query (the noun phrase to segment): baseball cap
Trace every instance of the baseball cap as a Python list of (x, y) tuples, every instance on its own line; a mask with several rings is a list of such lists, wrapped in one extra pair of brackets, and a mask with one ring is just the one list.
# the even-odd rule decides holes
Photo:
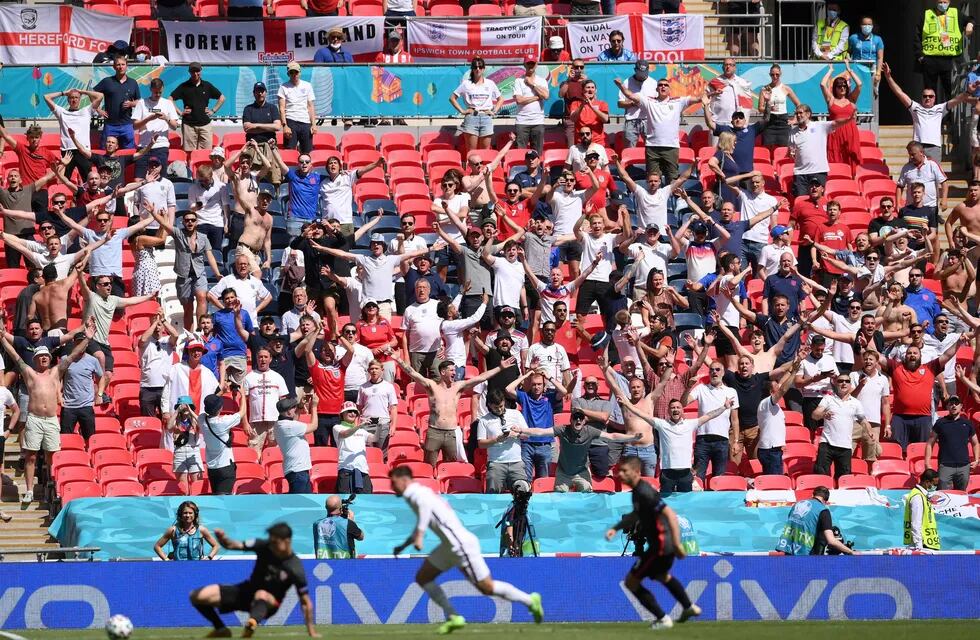
[(551, 36), (548, 41), (548, 45), (549, 49), (554, 49), (559, 50), (564, 48), (564, 44), (563, 39), (559, 36)]
[(530, 149), (532, 150), (528, 150), (525, 154), (525, 160), (538, 158), (539, 156), (538, 152), (536, 150)]
[(777, 225), (771, 230), (770, 235), (773, 237), (777, 237), (789, 232), (790, 228), (784, 225)]
[(823, 186), (823, 183), (817, 178), (811, 178), (808, 182), (808, 186), (810, 187), (817, 186)]
[(383, 235), (379, 233), (372, 233), (370, 237), (370, 243), (385, 243), (385, 239)]
[(586, 417), (586, 414), (580, 409), (572, 409), (570, 416), (573, 420)]
[(845, 279), (849, 281), (853, 281), (853, 277), (852, 274), (845, 272), (839, 276), (839, 279)]
[(361, 414), (356, 404), (353, 402), (348, 401), (343, 404), (339, 412), (341, 414), (353, 411), (359, 414)]
[(297, 72), (301, 71), (301, 67), (299, 63), (294, 61), (287, 64), (287, 72), (293, 71), (297, 71)]
[(493, 218), (485, 218), (485, 219), (481, 221), (480, 225), (481, 227), (489, 225), (494, 227), (495, 229), (497, 225), (495, 221)]
[(267, 339), (268, 343), (275, 342), (288, 342), (288, 336), (284, 334), (276, 332), (278, 333), (271, 334)]
[(46, 355), (50, 357), (52, 355), (50, 350), (45, 346), (41, 346), (34, 350), (32, 358), (36, 358), (42, 355)]
[(201, 341), (197, 340), (192, 340), (185, 345), (185, 350), (189, 351), (194, 350), (199, 350), (206, 351), (206, 347)]
[(140, 46), (136, 48), (135, 53), (139, 54), (140, 53), (152, 54), (151, 53), (151, 49), (146, 45), (140, 45)]
[(526, 54), (523, 59), (523, 62), (526, 64), (530, 63), (535, 64), (537, 63), (537, 57), (532, 54)]
[(650, 232), (659, 233), (659, 229), (658, 225), (654, 224), (653, 224), (646, 226), (646, 232)]
[(395, 40), (401, 40), (402, 37), (399, 31), (395, 29), (390, 29), (387, 34), (388, 39)]
[(589, 151), (589, 152), (585, 154), (584, 158), (587, 160), (591, 158), (596, 158), (597, 160), (600, 156), (600, 154), (596, 151)]
[(701, 221), (697, 221), (690, 226), (691, 231), (695, 234), (707, 234), (708, 228), (706, 224)]
[(224, 405), (224, 399), (220, 396), (215, 394), (211, 394), (204, 398), (203, 404), (204, 410), (209, 416), (215, 416), (219, 414)]
[(276, 408), (279, 413), (282, 414), (291, 409), (299, 405), (299, 401), (297, 400), (295, 396), (287, 396), (279, 400), (276, 404)]
[(495, 344), (500, 342), (501, 340), (505, 339), (509, 340), (513, 343), (513, 338), (509, 332), (501, 329), (497, 333), (494, 339)]
[(264, 196), (273, 199), (275, 195), (269, 188), (259, 189), (258, 196), (260, 197)]
[(362, 309), (369, 307), (367, 306), (372, 306), (379, 307), (379, 306), (378, 302), (373, 299), (366, 299), (362, 304)]
[(947, 398), (946, 403), (947, 406), (951, 404), (962, 404), (962, 403), (959, 397), (955, 395), (952, 395)]
[(478, 235), (482, 235), (482, 233), (481, 229), (475, 226), (470, 226), (467, 230), (467, 235), (474, 234)]
[(114, 42), (110, 47), (118, 51), (126, 51), (129, 47), (129, 43), (125, 40), (120, 39)]
[(644, 60), (638, 60), (634, 66), (634, 70), (638, 72), (649, 72), (649, 63)]
[(742, 119), (746, 118), (746, 116), (744, 112), (739, 110), (732, 113), (732, 118), (733, 120), (737, 118)]
[(188, 68), (189, 71), (200, 71), (202, 70), (202, 66), (200, 62), (191, 62)]
[(253, 92), (257, 91), (261, 91), (263, 92), (267, 91), (267, 89), (266, 85), (262, 82), (256, 82), (253, 86)]
[(225, 157), (225, 150), (220, 146), (216, 146), (212, 148), (210, 155), (212, 157), (216, 156), (223, 158)]
[(516, 312), (512, 307), (508, 306), (504, 306), (500, 308), (499, 313), (502, 316), (508, 314), (516, 316)]
[(151, 156), (151, 157), (147, 159), (147, 165), (153, 165), (162, 166), (162, 164), (159, 158)]

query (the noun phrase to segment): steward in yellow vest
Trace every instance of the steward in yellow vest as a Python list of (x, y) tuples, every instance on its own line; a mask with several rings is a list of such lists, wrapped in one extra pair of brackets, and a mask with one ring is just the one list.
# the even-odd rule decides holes
[(902, 499), (905, 503), (903, 543), (907, 547), (914, 549), (940, 550), (941, 546), (935, 514), (927, 492), (935, 489), (938, 485), (938, 473), (931, 469), (926, 469), (920, 477), (920, 482)]
[(814, 58), (824, 60), (845, 60), (849, 35), (849, 25), (839, 18), (840, 8), (837, 3), (831, 2), (826, 4), (826, 19), (818, 19), (812, 40), (812, 46)]
[(949, 0), (937, 0), (934, 8), (925, 10), (914, 32), (913, 45), (914, 56), (918, 64), (918, 70), (922, 75), (924, 88), (937, 90), (937, 104), (947, 101), (955, 95), (952, 85), (953, 73), (955, 61), (963, 54), (965, 44), (964, 39), (972, 35), (974, 27), (974, 19), (949, 6)]

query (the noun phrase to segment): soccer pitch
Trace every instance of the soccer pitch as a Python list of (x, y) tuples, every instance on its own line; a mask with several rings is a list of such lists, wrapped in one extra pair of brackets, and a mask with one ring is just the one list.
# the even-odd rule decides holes
[[(523, 640), (629, 640), (655, 637), (673, 640), (782, 640), (791, 636), (808, 640), (899, 640), (920, 638), (924, 635), (951, 640), (974, 640), (977, 636), (977, 620), (891, 620), (875, 621), (730, 622), (693, 622), (675, 626), (669, 630), (654, 632), (645, 623), (599, 624), (578, 623), (512, 624), (472, 624), (453, 634), (453, 638), (473, 637), (482, 640), (513, 640), (516, 636)], [(384, 638), (395, 640), (430, 640), (436, 636), (436, 625), (326, 625), (316, 627), (322, 637), (349, 640)], [(103, 629), (90, 630), (29, 630), (13, 632), (9, 636), (0, 631), (0, 637), (45, 640), (61, 639), (88, 640), (107, 638)], [(205, 637), (208, 628), (180, 628), (136, 629), (132, 637), (136, 640), (188, 639)], [(285, 627), (260, 627), (255, 638), (306, 638), (305, 628), (299, 626)], [(240, 635), (240, 629), (233, 629), (235, 638)]]

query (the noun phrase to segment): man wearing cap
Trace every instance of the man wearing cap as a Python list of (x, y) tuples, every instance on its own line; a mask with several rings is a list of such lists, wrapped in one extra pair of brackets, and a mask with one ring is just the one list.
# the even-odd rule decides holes
[(315, 95), (311, 84), (300, 78), (301, 66), (295, 61), (287, 64), (288, 81), (279, 86), (278, 94), (279, 120), (285, 124), (283, 131), (286, 149), (299, 149), (301, 154), (309, 154), (313, 149), (313, 136), (316, 132)]
[[(174, 101), (180, 100), (183, 104), (182, 120), (183, 151), (189, 152), (198, 149), (212, 149), (211, 117), (224, 105), (225, 97), (215, 86), (201, 77), (202, 67), (199, 62), (193, 62), (188, 66), (189, 79), (180, 84), (170, 95), (170, 99)], [(214, 107), (210, 107), (211, 100), (216, 100)]]
[(158, 160), (165, 174), (168, 164), (170, 144), (168, 133), (177, 128), (179, 117), (174, 103), (169, 99), (162, 97), (164, 84), (160, 78), (153, 78), (150, 82), (150, 97), (138, 100), (133, 110), (134, 129), (139, 135), (137, 146), (141, 149), (150, 148), (138, 156), (136, 162), (136, 177), (141, 178), (146, 175), (148, 161), (152, 158)]
[(231, 429), (245, 424), (247, 403), (241, 391), (236, 395), (239, 411), (231, 414), (220, 415), (224, 407), (224, 397), (212, 393), (205, 397), (202, 404), (202, 411), (197, 417), (199, 429), (204, 441), (205, 449), (205, 464), (212, 495), (229, 495), (233, 493), (236, 476), (236, 468), (232, 448)]
[(120, 39), (108, 45), (105, 51), (97, 54), (93, 59), (92, 64), (99, 64), (114, 63), (116, 55), (120, 55), (126, 59), (130, 46), (128, 41)]
[(308, 424), (297, 420), (300, 404), (293, 396), (282, 397), (275, 405), (275, 409), (278, 413), (278, 419), (275, 423), (274, 440), (278, 445), (283, 455), (283, 472), (288, 484), (290, 494), (304, 494), (314, 492), (309, 476), (312, 465), (310, 454), (310, 446), (306, 438), (307, 434), (313, 433), (317, 427), (316, 419), (318, 400), (316, 394), (309, 394), (306, 399), (303, 409), (308, 418)]
[[(203, 406), (204, 399), (212, 394), (220, 393), (218, 379), (213, 371), (203, 364), (202, 359), (208, 351), (208, 346), (195, 338), (193, 338), (184, 345), (185, 362), (179, 362), (171, 366), (167, 375), (167, 383), (164, 396), (161, 403), (166, 414), (176, 404), (179, 397), (184, 396), (190, 396), (196, 406)], [(172, 448), (172, 436), (164, 430), (162, 446), (166, 448)]]
[(37, 347), (33, 355), (33, 366), (26, 363), (12, 345), (4, 323), (0, 323), (0, 341), (17, 370), (27, 391), (26, 424), (21, 437), (21, 448), (24, 453), (24, 472), (25, 492), (21, 502), (26, 505), (34, 500), (33, 491), (38, 451), (45, 450), (46, 464), (50, 466), (53, 454), (61, 449), (60, 438), (60, 427), (57, 415), (62, 381), (70, 364), (81, 357), (95, 333), (95, 324), (90, 320), (84, 324), (84, 338), (76, 343), (70, 354), (61, 360), (57, 367), (52, 367), (53, 356), (46, 346)]
[(171, 403), (163, 401), (163, 393), (169, 371), (173, 364), (173, 356), (177, 342), (178, 331), (167, 319), (161, 309), (152, 319), (149, 325), (140, 337), (137, 344), (140, 361), (140, 380), (139, 403), (141, 415), (158, 417), (166, 412)]
[(541, 61), (543, 63), (570, 63), (572, 60), (570, 54), (564, 50), (564, 42), (561, 36), (551, 36), (548, 40), (548, 47), (543, 51)]
[[(397, 255), (389, 255), (385, 253), (386, 243), (384, 236), (379, 233), (373, 233), (370, 238), (370, 256), (364, 256), (324, 246), (311, 240), (311, 244), (316, 250), (350, 262), (363, 269), (364, 275), (362, 282), (364, 299), (371, 299), (378, 303), (380, 315), (389, 320), (394, 310), (394, 276), (400, 272), (403, 261), (412, 261), (415, 257), (429, 252), (429, 248), (421, 249)], [(437, 242), (431, 249), (437, 251), (442, 247)]]
[(385, 47), (383, 51), (378, 53), (375, 59), (375, 63), (388, 64), (404, 64), (414, 62), (413, 58), (403, 47), (403, 40), (402, 35), (399, 29), (393, 28), (388, 31), (386, 35)]
[[(242, 113), (242, 124), (246, 141), (254, 140), (266, 158), (272, 156), (277, 133), (283, 130), (283, 123), (276, 105), (268, 101), (267, 86), (262, 82), (257, 82), (253, 85), (252, 92), (254, 99), (253, 103), (245, 106)], [(273, 184), (278, 184), (282, 182), (282, 174), (278, 165), (274, 162), (270, 172), (270, 179)]]
[(618, 30), (613, 30), (608, 35), (609, 47), (600, 52), (597, 57), (597, 61), (602, 62), (632, 62), (636, 61), (636, 55), (631, 51), (624, 47), (625, 37), (622, 31)]
[[(627, 147), (636, 147), (640, 136), (644, 134), (644, 121), (637, 102), (620, 93), (617, 105), (625, 110), (623, 134)], [(656, 81), (649, 78), (649, 63), (644, 60), (638, 60), (634, 66), (634, 74), (625, 80), (627, 88), (635, 94), (653, 98), (656, 94)]]
[(92, 90), (105, 96), (104, 111), (99, 111), (105, 118), (102, 142), (105, 149), (107, 137), (116, 137), (120, 149), (135, 149), (135, 143), (132, 119), (132, 111), (140, 97), (140, 90), (136, 81), (127, 75), (128, 63), (125, 54), (116, 54), (112, 60), (115, 75), (103, 78)]
[(644, 120), (645, 143), (646, 147), (645, 160), (647, 174), (657, 168), (667, 181), (672, 181), (678, 176), (680, 119), (684, 110), (691, 104), (700, 100), (700, 95), (672, 98), (670, 80), (660, 78), (656, 83), (657, 96), (652, 98), (634, 92), (617, 77), (614, 81), (624, 97), (636, 103)]
[(338, 28), (333, 28), (328, 31), (327, 38), (328, 46), (319, 48), (315, 54), (313, 62), (318, 63), (336, 64), (353, 63), (352, 57), (349, 52), (343, 50), (342, 46), (346, 39), (344, 32)]
[[(366, 449), (368, 442), (372, 442), (376, 437), (367, 431), (360, 422), (360, 411), (354, 402), (344, 402), (339, 408), (339, 414), (332, 428), (332, 436), (338, 447), (338, 474), (336, 492), (343, 494), (371, 494), (373, 490), (367, 458)], [(339, 507), (339, 498), (335, 498)], [(354, 524), (354, 530), (359, 531)], [(362, 533), (359, 539), (363, 539)]]
[(851, 379), (847, 373), (835, 373), (832, 377), (832, 393), (822, 396), (813, 412), (814, 424), (818, 421), (822, 423), (823, 428), (813, 471), (814, 474), (829, 475), (831, 462), (833, 463), (835, 479), (851, 473), (851, 466), (853, 434), (859, 424), (869, 439), (873, 433), (861, 403), (851, 395), (852, 390)]
[(565, 163), (566, 170), (570, 170), (576, 173), (583, 172), (587, 167), (586, 157), (591, 154), (597, 154), (600, 166), (605, 167), (609, 161), (604, 147), (593, 141), (593, 133), (592, 129), (582, 124), (578, 129), (578, 142), (570, 147)]
[(544, 122), (544, 115), (543, 106), (549, 95), (549, 90), (545, 79), (537, 75), (537, 58), (533, 55), (529, 54), (524, 57), (523, 67), (525, 72), (523, 78), (514, 80), (513, 98), (518, 106), (516, 116), (516, 131), (517, 137), (516, 144), (517, 148), (530, 148), (536, 150), (539, 154), (543, 152)]

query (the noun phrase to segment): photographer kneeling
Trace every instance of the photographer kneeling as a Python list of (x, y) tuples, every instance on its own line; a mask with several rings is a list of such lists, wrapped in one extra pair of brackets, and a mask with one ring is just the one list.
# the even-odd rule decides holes
[(828, 487), (818, 486), (813, 489), (813, 498), (799, 501), (795, 504), (781, 533), (776, 550), (787, 555), (834, 555), (838, 554), (853, 555), (857, 554), (851, 548), (838, 538), (827, 503), (831, 496)]
[(315, 554), (317, 559), (348, 559), (356, 557), (355, 548), (355, 541), (363, 541), (364, 533), (354, 521), (354, 514), (348, 506), (353, 497), (345, 501), (335, 495), (329, 497), (326, 502), (327, 516), (315, 522), (313, 528)]

